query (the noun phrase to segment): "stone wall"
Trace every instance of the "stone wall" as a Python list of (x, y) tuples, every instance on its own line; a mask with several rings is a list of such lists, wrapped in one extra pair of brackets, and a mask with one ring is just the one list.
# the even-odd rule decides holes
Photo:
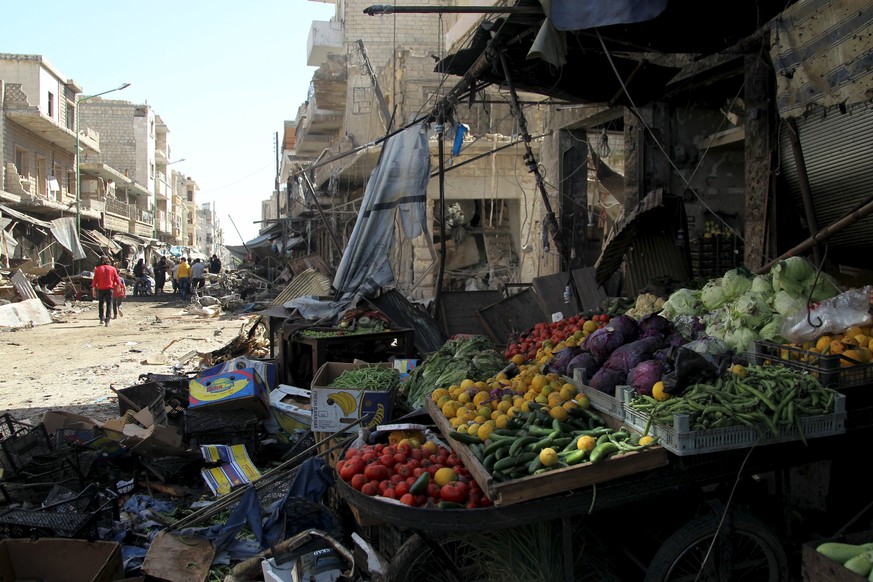
[(115, 169), (121, 173), (144, 185), (137, 177), (137, 146), (134, 136), (134, 113), (137, 106), (129, 102), (117, 100), (104, 100), (97, 98), (79, 103), (79, 122), (80, 130), (89, 127), (99, 132), (101, 154), (95, 154), (84, 151), (81, 155), (81, 162), (101, 162)]

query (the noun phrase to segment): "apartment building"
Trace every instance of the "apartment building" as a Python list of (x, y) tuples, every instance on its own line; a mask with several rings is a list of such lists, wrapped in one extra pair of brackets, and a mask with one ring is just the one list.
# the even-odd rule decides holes
[[(373, 3), (362, 0), (336, 1), (336, 15), (329, 21), (313, 21), (307, 43), (308, 64), (315, 67), (308, 100), (300, 108), (293, 123), (286, 120), (282, 172), (287, 192), (278, 202), (294, 233), (305, 233), (310, 248), (335, 265), (342, 253), (331, 240), (331, 232), (345, 243), (352, 230), (368, 178), (379, 159), (383, 136), (415, 120), (430, 135), (431, 168), (439, 168), (433, 109), (445, 98), (455, 81), (435, 71), (435, 60), (445, 55), (447, 41), (470, 31), (470, 21), (429, 13), (374, 17), (363, 13)], [(529, 280), (545, 269), (555, 269), (554, 256), (529, 253), (531, 238), (539, 238), (544, 211), (536, 195), (536, 183), (520, 160), (523, 150), (505, 147), (517, 138), (518, 128), (506, 99), (495, 90), (484, 91), (474, 103), (458, 105), (448, 123), (449, 133), (462, 124), (467, 132), (461, 151), (443, 161), (458, 168), (444, 175), (445, 210), (439, 209), (440, 187), (438, 180), (430, 180), (427, 191), (428, 222), (432, 231), (409, 242), (399, 233), (390, 260), (399, 287), (417, 300), (434, 296), (436, 280), (434, 267), (441, 246), (445, 246), (449, 273), (443, 283), (446, 289), (497, 289), (503, 284)], [(543, 118), (535, 103), (527, 113), (534, 126)], [(450, 224), (446, 241), (438, 235), (443, 217)], [(531, 147), (538, 154), (541, 140), (534, 140)], [(456, 2), (444, 0), (434, 4), (448, 7)], [(276, 212), (265, 202), (265, 214)], [(325, 213), (316, 212), (315, 200)]]
[(215, 208), (215, 202), (208, 202), (200, 205), (198, 211), (196, 244), (198, 249), (206, 255), (211, 257), (214, 254), (222, 256), (224, 243), (223, 234)]
[(183, 200), (183, 205), (185, 210), (184, 214), (185, 220), (183, 224), (183, 233), (181, 245), (191, 248), (197, 248), (197, 242), (198, 214), (197, 193), (199, 188), (196, 182), (189, 177), (186, 179), (185, 190), (186, 194)]
[(104, 97), (129, 86), (125, 84), (96, 94), (85, 94), (82, 87), (61, 73), (41, 55), (0, 54), (0, 172), (0, 223), (5, 229), (1, 254), (9, 258), (31, 258), (43, 265), (61, 261), (71, 267), (73, 248), (66, 248), (66, 237), (54, 238), (49, 227), (59, 227), (51, 222), (63, 219), (76, 226), (70, 230), (80, 233), (88, 261), (105, 252), (119, 252), (124, 244), (132, 252), (159, 241), (174, 244), (183, 238), (183, 212), (188, 180), (173, 168), (167, 136), (169, 129), (149, 106)]

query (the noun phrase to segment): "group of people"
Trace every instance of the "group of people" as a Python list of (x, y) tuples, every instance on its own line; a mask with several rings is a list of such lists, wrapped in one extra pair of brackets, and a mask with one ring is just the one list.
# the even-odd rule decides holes
[[(186, 299), (197, 290), (205, 286), (205, 273), (220, 274), (222, 265), (219, 258), (214, 253), (208, 264), (198, 258), (191, 261), (183, 256), (177, 264), (162, 256), (154, 267), (154, 285), (155, 293), (163, 294), (168, 274), (171, 278), (174, 293), (178, 292), (182, 300)], [(122, 303), (127, 293), (126, 285), (108, 256), (101, 256), (99, 265), (95, 268), (92, 283), (93, 296), (98, 299), (98, 310), (101, 325), (109, 326), (110, 320), (123, 315)], [(133, 268), (134, 277), (143, 283), (145, 289), (151, 289), (151, 271), (141, 257)]]

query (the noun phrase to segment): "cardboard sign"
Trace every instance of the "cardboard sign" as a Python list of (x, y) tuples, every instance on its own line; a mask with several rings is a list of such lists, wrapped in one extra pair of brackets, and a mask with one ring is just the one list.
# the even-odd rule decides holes
[(244, 369), (207, 376), (199, 376), (191, 380), (189, 384), (189, 407), (194, 408), (204, 408), (208, 407), (217, 410), (253, 409), (261, 418), (266, 418), (269, 413), (269, 394), (256, 371), (251, 368)]

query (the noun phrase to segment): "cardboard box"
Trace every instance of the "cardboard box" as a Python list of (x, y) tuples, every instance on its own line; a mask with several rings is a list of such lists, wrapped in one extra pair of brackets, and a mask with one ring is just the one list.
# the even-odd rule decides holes
[(107, 437), (117, 442), (122, 446), (138, 455), (150, 458), (168, 456), (179, 456), (185, 454), (186, 450), (182, 445), (182, 436), (176, 428), (155, 423), (152, 414), (147, 408), (134, 414), (128, 413), (123, 417), (105, 422), (101, 426)]
[(276, 420), (284, 432), (292, 434), (297, 430), (310, 430), (312, 418), (311, 401), (311, 392), (302, 388), (281, 384), (276, 389), (270, 393), (270, 405)]
[(107, 582), (123, 579), (125, 575), (121, 555), (121, 546), (115, 542), (98, 541), (92, 542), (77, 539), (43, 538), (38, 540), (8, 539), (0, 541), (0, 581), (7, 582), (18, 580), (50, 580), (54, 582)]
[(387, 391), (364, 391), (354, 388), (333, 388), (329, 385), (344, 372), (367, 367), (379, 367), (393, 369), (393, 365), (389, 362), (374, 364), (327, 362), (321, 366), (311, 382), (312, 431), (332, 433), (338, 431), (359, 418), (365, 419), (361, 426), (373, 428), (391, 418), (393, 394)]
[(272, 359), (254, 359), (243, 357), (238, 357), (227, 361), (222, 364), (218, 364), (209, 368), (202, 370), (198, 376), (210, 376), (222, 373), (251, 368), (257, 372), (263, 384), (271, 391), (275, 389), (278, 383), (278, 365), (276, 360)]
[(189, 407), (194, 408), (207, 408), (218, 410), (229, 410), (250, 409), (255, 411), (260, 417), (265, 418), (269, 415), (269, 393), (256, 370), (252, 368), (244, 369), (207, 376), (199, 376), (191, 380), (189, 384)]

